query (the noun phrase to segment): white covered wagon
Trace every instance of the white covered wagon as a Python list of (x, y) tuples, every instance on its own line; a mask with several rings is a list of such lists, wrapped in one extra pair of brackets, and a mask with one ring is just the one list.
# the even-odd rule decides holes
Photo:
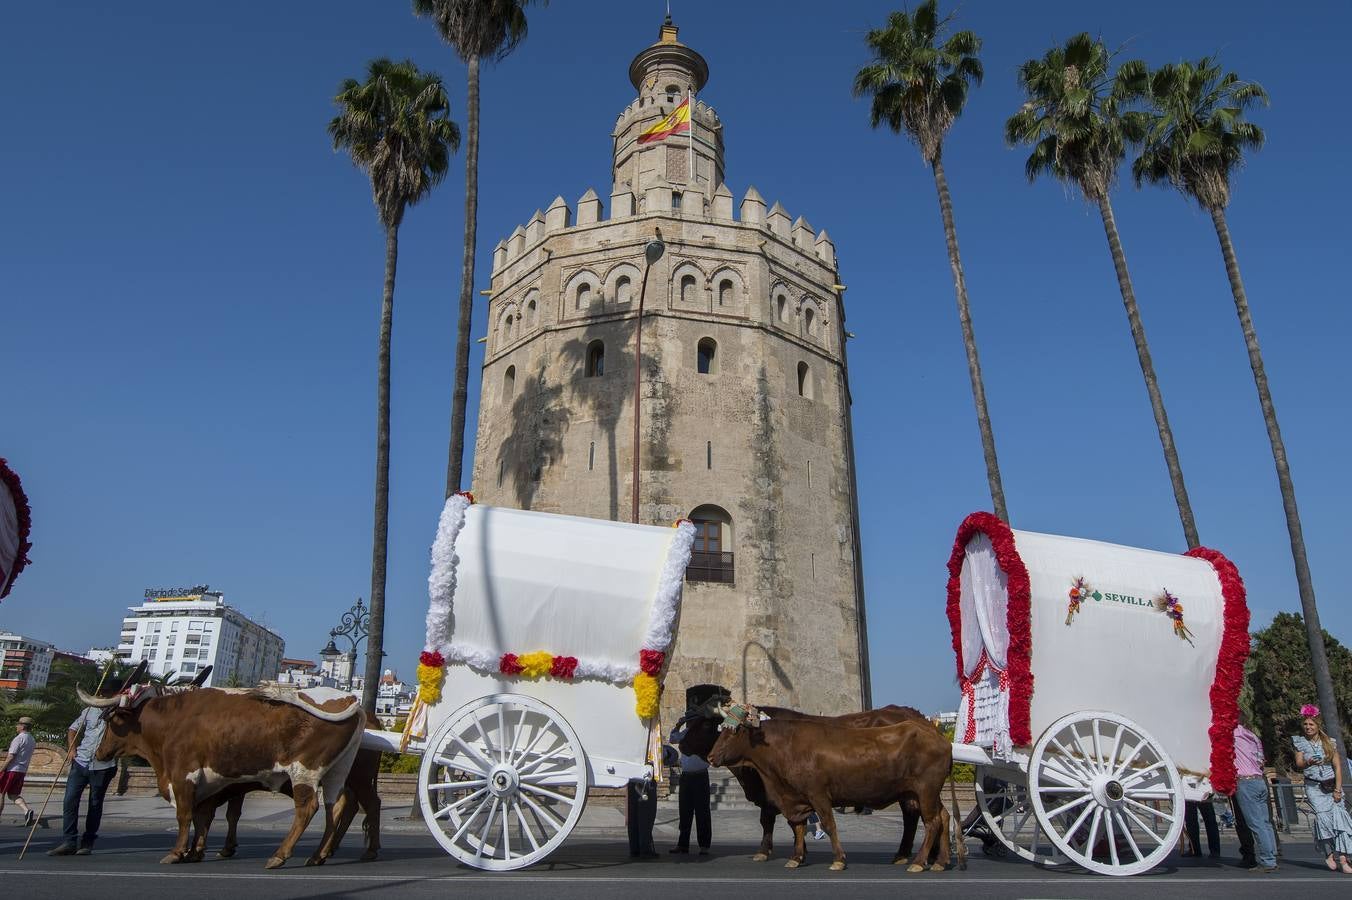
[[(433, 549), (426, 645), (419, 666), (419, 697), (402, 740), (407, 751), (422, 754), (418, 787), (423, 813), (439, 843), (457, 860), (480, 869), (511, 870), (541, 861), (564, 841), (581, 816), (589, 787), (623, 788), (630, 780), (654, 777), (653, 751), (661, 746), (656, 727), (659, 688), (695, 532), (688, 521), (664, 528), (474, 505), (469, 495), (455, 495), (446, 502)], [(366, 745), (389, 749), (390, 736), (370, 735)]]
[(962, 695), (955, 735), (954, 760), (976, 764), (977, 800), (994, 835), (1023, 858), (1044, 864), (1071, 862), (1103, 874), (1126, 875), (1150, 870), (1173, 850), (1183, 826), (1184, 802), (1234, 791), (1235, 777), (1233, 734), (1248, 643), (1249, 616), (1239, 572), (1221, 553), (1201, 548), (1177, 555), (1074, 538), (1012, 530), (994, 515), (976, 512), (961, 523), (950, 560), (947, 604)]

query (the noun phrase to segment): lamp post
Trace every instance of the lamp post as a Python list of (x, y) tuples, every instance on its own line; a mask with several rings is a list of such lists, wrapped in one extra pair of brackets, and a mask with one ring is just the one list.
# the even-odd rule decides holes
[(644, 251), (645, 263), (641, 285), (639, 305), (635, 328), (634, 435), (633, 444), (632, 501), (632, 522), (637, 524), (639, 520), (640, 450), (640, 422), (642, 346), (642, 320), (646, 295), (646, 287), (651, 267), (664, 255), (665, 245), (661, 238), (660, 229), (655, 229), (655, 237), (646, 244)]
[(341, 654), (334, 642), (335, 637), (342, 636), (349, 640), (352, 649), (346, 654), (348, 660), (345, 689), (351, 690), (351, 686), (358, 646), (369, 634), (369, 611), (364, 605), (362, 597), (358, 597), (354, 605), (342, 614), (339, 626), (330, 630), (330, 642), (320, 653), (321, 658), (327, 661), (331, 661)]

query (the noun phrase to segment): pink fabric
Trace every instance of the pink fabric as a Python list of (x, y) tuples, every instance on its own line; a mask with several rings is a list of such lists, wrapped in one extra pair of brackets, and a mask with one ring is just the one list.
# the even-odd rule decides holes
[(1263, 749), (1260, 741), (1253, 733), (1241, 725), (1236, 725), (1234, 732), (1235, 746), (1235, 762), (1238, 776), (1263, 776)]

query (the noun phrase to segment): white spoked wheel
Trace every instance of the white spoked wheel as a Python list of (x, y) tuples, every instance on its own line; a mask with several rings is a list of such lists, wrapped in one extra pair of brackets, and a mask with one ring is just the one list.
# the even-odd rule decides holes
[[(1050, 839), (1039, 823), (1034, 811), (1028, 791), (1026, 774), (1021, 771), (1002, 768), (993, 769), (978, 765), (975, 771), (974, 785), (976, 800), (985, 823), (997, 840), (1020, 858), (1038, 865), (1047, 866), (1063, 865), (1067, 859)], [(985, 790), (988, 778), (993, 780), (992, 791)]]
[(419, 774), (419, 795), (424, 816), (439, 844), (458, 861), (479, 869), (506, 871), (524, 867), (544, 859), (568, 837), (583, 812), (588, 788), (587, 764), (579, 738), (563, 717), (552, 707), (529, 696), (498, 694), (476, 699), (457, 710), (428, 739)]
[(1036, 743), (1029, 764), (1030, 799), (1040, 825), (1054, 843), (1071, 861), (1089, 870), (1115, 876), (1136, 874), (1151, 870), (1173, 850), (1183, 826), (1185, 800), (1182, 779), (1168, 754), (1155, 738), (1127, 718), (1112, 713), (1091, 711), (1067, 715), (1051, 725)]

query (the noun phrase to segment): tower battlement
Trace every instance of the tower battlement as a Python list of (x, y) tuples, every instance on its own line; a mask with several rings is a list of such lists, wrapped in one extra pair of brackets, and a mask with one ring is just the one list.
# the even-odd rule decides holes
[(740, 203), (734, 206), (733, 196), (725, 184), (720, 183), (713, 193), (712, 201), (702, 205), (698, 212), (686, 209), (683, 196), (678, 208), (672, 194), (680, 194), (682, 185), (656, 184), (638, 198), (629, 190), (617, 190), (611, 194), (611, 215), (607, 218), (605, 206), (593, 189), (588, 189), (574, 208), (559, 194), (544, 211), (538, 209), (527, 223), (518, 226), (494, 247), (492, 270), (494, 278), (539, 249), (551, 235), (566, 232), (576, 232), (596, 226), (648, 216), (660, 216), (698, 223), (735, 224), (752, 227), (834, 270), (837, 265), (834, 243), (825, 229), (814, 233), (811, 225), (801, 215), (790, 224), (790, 216), (777, 201), (767, 213), (765, 202), (754, 186), (750, 187)]

